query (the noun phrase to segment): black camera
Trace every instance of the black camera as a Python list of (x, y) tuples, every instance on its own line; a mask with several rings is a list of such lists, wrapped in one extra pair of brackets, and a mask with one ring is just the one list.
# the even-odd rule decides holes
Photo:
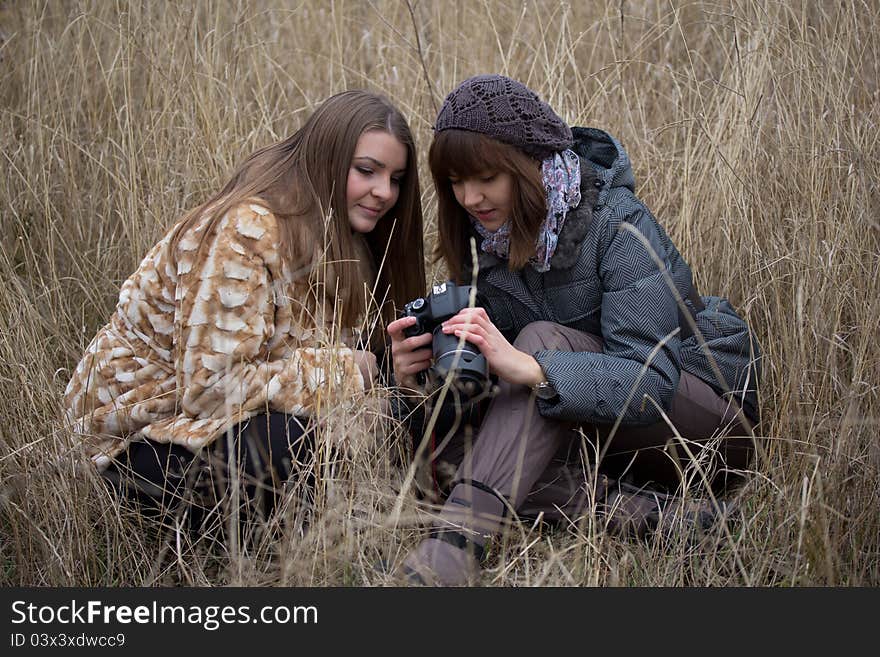
[[(443, 333), (441, 323), (454, 316), (461, 310), (469, 306), (473, 287), (456, 285), (452, 280), (433, 286), (431, 293), (425, 297), (416, 299), (406, 304), (403, 315), (416, 317), (417, 323), (403, 331), (408, 338), (428, 332), (433, 334), (432, 346), (434, 361), (427, 374), (428, 382), (432, 388), (442, 386), (451, 372), (451, 387), (466, 398), (476, 397), (487, 391), (489, 386), (488, 364), (478, 347), (453, 335)], [(475, 306), (482, 306), (478, 296)]]

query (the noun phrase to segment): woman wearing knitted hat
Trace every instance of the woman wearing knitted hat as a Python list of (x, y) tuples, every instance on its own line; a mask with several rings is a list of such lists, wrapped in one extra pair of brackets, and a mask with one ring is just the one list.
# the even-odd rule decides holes
[[(476, 574), (487, 541), (513, 516), (573, 520), (589, 508), (605, 509), (608, 527), (640, 534), (662, 518), (681, 517), (682, 491), (695, 482), (721, 493), (751, 461), (757, 410), (758, 348), (747, 326), (723, 297), (697, 295), (688, 265), (657, 220), (634, 193), (634, 178), (627, 154), (618, 141), (601, 129), (570, 127), (532, 91), (519, 82), (497, 75), (481, 75), (462, 82), (446, 99), (438, 115), (429, 161), (438, 195), (438, 255), (444, 259), (453, 280), (478, 285), (482, 307), (464, 309), (443, 325), (443, 331), (477, 345), (498, 380), (497, 391), (471, 441), (465, 429), (435, 440), (430, 453), (436, 484), (447, 499), (429, 537), (406, 559), (411, 577), (443, 584), (461, 584)], [(402, 385), (415, 386), (414, 376), (430, 364), (430, 336), (405, 337), (404, 332), (415, 320), (406, 316), (390, 325), (395, 376)], [(677, 494), (642, 494), (633, 483)]]
[[(294, 135), (250, 154), (222, 189), (175, 224), (122, 286), (116, 311), (92, 341), (75, 370), (64, 395), (67, 416), (84, 452), (109, 481), (153, 511), (198, 511), (198, 505), (179, 503), (204, 484), (208, 507), (214, 506), (214, 494), (227, 496), (220, 501), (239, 499), (226, 489), (241, 465), (246, 499), (269, 512), (283, 484), (308, 452), (310, 417), (355, 400), (372, 386), (377, 372), (375, 351), (383, 346), (384, 331), (368, 329), (392, 321), (397, 306), (422, 292), (424, 281), (420, 195), (413, 140), (405, 118), (385, 97), (356, 89), (329, 97)], [(396, 263), (394, 270), (381, 266), (385, 258)], [(227, 458), (236, 465), (236, 472), (227, 471)]]

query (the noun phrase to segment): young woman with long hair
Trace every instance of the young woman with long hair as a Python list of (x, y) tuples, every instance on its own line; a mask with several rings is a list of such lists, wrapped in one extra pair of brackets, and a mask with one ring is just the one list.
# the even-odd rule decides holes
[(216, 483), (235, 479), (225, 464), (238, 466), (248, 495), (264, 513), (272, 509), (282, 485), (309, 449), (308, 418), (372, 387), (377, 371), (375, 351), (383, 347), (384, 328), (406, 301), (422, 293), (424, 282), (420, 191), (413, 138), (404, 116), (384, 97), (363, 91), (348, 91), (328, 98), (294, 135), (250, 154), (219, 192), (183, 217), (151, 250), (121, 288), (118, 305), (108, 324), (100, 329), (77, 366), (63, 397), (68, 417), (83, 449), (108, 480), (152, 509), (182, 508), (178, 501), (202, 483), (215, 494), (228, 495), (230, 490)]
[[(640, 532), (682, 501), (681, 492), (696, 481), (720, 494), (750, 462), (757, 419), (758, 348), (747, 326), (723, 297), (697, 295), (689, 267), (659, 223), (637, 196), (628, 156), (619, 142), (603, 130), (570, 127), (524, 84), (495, 74), (468, 79), (448, 95), (438, 115), (429, 161), (438, 197), (438, 256), (443, 258), (454, 281), (477, 285), (482, 306), (464, 309), (443, 324), (443, 332), (467, 340), (482, 351), (499, 386), (473, 435), (463, 429), (428, 446), (437, 485), (446, 500), (431, 533), (405, 561), (411, 576), (444, 584), (462, 584), (475, 574), (486, 543), (512, 515), (574, 520), (592, 507), (608, 511), (608, 523)], [(402, 385), (416, 387), (415, 375), (431, 364), (430, 335), (405, 337), (415, 318), (404, 317), (390, 325), (395, 376)]]

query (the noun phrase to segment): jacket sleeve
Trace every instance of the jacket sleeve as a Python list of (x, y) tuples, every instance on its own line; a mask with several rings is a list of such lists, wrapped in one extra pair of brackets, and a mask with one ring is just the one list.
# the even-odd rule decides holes
[[(322, 405), (332, 405), (354, 392), (364, 390), (363, 380), (350, 348), (334, 345), (320, 345), (300, 338), (282, 357), (273, 357), (268, 345), (281, 339), (294, 340), (289, 334), (309, 335), (310, 331), (286, 331), (286, 336), (275, 336), (277, 311), (292, 300), (283, 298), (287, 268), (281, 265), (277, 223), (269, 212), (258, 205), (243, 205), (229, 211), (222, 221), (202, 264), (185, 290), (180, 306), (178, 369), (178, 398), (183, 414), (196, 418), (218, 418), (263, 408), (295, 414), (310, 414)], [(180, 242), (180, 263), (194, 253), (194, 244), (185, 237)]]
[[(680, 377), (679, 336), (669, 336), (678, 326), (678, 308), (675, 295), (668, 286), (665, 274), (640, 239), (619, 222), (609, 222), (609, 233), (604, 241), (606, 246), (600, 256), (598, 272), (602, 285), (601, 310), (601, 329), (604, 346), (604, 353), (542, 351), (534, 354), (559, 397), (551, 402), (538, 400), (540, 413), (547, 417), (578, 422), (613, 423), (619, 416), (623, 424), (649, 424), (660, 419), (659, 407), (668, 412)], [(655, 221), (647, 211), (641, 208), (625, 220), (645, 238), (668, 273), (670, 264)]]

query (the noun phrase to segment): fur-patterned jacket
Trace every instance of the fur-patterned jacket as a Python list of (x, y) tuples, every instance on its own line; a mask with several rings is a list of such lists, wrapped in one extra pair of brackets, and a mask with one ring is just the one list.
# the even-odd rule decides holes
[(118, 305), (109, 323), (97, 333), (75, 371), (63, 395), (67, 416), (96, 466), (104, 467), (133, 440), (147, 438), (162, 443), (176, 443), (196, 451), (242, 420), (259, 413), (279, 411), (302, 416), (353, 399), (365, 386), (347, 337), (332, 334), (333, 313), (315, 292), (307, 274), (295, 276), (281, 257), (279, 222), (257, 199), (232, 207), (222, 218), (207, 248), (197, 249), (209, 216), (208, 212), (182, 236), (173, 254), (170, 245), (173, 228), (147, 255), (121, 289)]

